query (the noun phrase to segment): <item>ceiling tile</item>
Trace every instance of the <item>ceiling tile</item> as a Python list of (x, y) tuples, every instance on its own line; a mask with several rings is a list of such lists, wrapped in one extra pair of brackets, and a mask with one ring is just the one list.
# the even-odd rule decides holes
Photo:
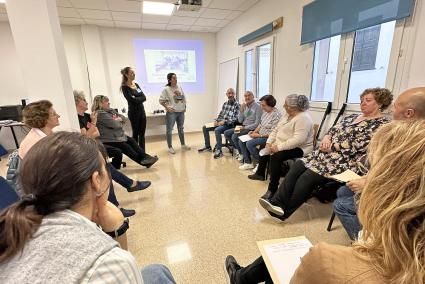
[(166, 28), (166, 24), (152, 23), (142, 23), (142, 29), (155, 29), (164, 30)]
[(202, 3), (202, 7), (208, 7), (210, 4), (212, 0), (203, 0)]
[(142, 20), (143, 22), (154, 23), (163, 23), (167, 24), (170, 20), (170, 18), (169, 16), (151, 15), (143, 14), (142, 16)]
[(194, 25), (198, 26), (202, 26), (215, 27), (220, 21), (221, 20), (214, 19), (198, 18)]
[(182, 25), (167, 25), (166, 29), (168, 30), (172, 30), (187, 31), (190, 29), (190, 26)]
[(77, 9), (72, 8), (58, 7), (58, 13), (60, 17), (78, 18), (80, 18), (81, 17), (79, 13), (75, 10)]
[(108, 7), (106, 0), (70, 0), (73, 6), (73, 7), (78, 8), (90, 9), (103, 10), (109, 10)]
[(177, 24), (186, 25), (190, 25), (194, 24), (194, 23), (197, 19), (198, 18), (186, 17), (182, 17), (172, 16), (170, 20), (169, 24)]
[(127, 21), (140, 22), (142, 17), (141, 13), (137, 13), (121, 12), (112, 11), (112, 16), (114, 20), (121, 21)]
[(207, 8), (204, 13), (201, 14), (201, 17), (204, 18), (220, 19), (224, 19), (232, 12), (231, 10), (213, 9)]
[(243, 4), (239, 6), (237, 10), (245, 11), (249, 9), (252, 6), (258, 2), (260, 0), (245, 0)]
[(230, 0), (232, 1), (226, 0), (213, 0), (209, 6), (209, 8), (227, 9), (232, 10), (237, 10), (238, 7), (242, 5), (245, 0)]
[(230, 23), (230, 20), (224, 20), (226, 19), (222, 20), (215, 26), (220, 28), (224, 27)]
[(56, 0), (57, 7), (72, 7), (72, 6), (69, 0)]
[(0, 14), (0, 21), (8, 21), (8, 17), (7, 14)]
[(141, 23), (139, 22), (133, 22), (119, 21), (115, 21), (115, 25), (116, 27), (127, 28), (133, 28), (140, 29), (141, 27)]
[(230, 13), (226, 18), (228, 20), (233, 20), (240, 16), (243, 13), (240, 11), (234, 11)]
[[(211, 29), (213, 29), (209, 27), (199, 26), (191, 26), (190, 31), (195, 32), (212, 32)], [(213, 28), (215, 29), (220, 29), (218, 28)]]
[(206, 9), (207, 8), (201, 8), (200, 11), (195, 12), (185, 11), (176, 11), (172, 14), (175, 16), (195, 17), (199, 17)]
[(109, 27), (113, 27), (114, 25), (113, 21), (104, 20), (90, 19), (85, 19), (85, 22), (90, 25), (104, 26)]
[(81, 25), (85, 24), (84, 20), (80, 18), (60, 18), (60, 23), (66, 25)]
[(82, 9), (78, 9), (78, 11), (83, 18), (86, 19), (97, 19), (112, 20), (111, 12), (109, 11), (94, 10)]
[(115, 11), (123, 11), (130, 12), (141, 13), (141, 2), (137, 1), (119, 0), (107, 0), (107, 3), (110, 10)]

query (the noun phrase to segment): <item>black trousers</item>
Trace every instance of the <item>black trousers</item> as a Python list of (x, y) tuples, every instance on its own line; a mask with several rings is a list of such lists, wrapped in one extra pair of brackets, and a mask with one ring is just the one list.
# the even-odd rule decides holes
[(127, 137), (127, 141), (121, 142), (104, 142), (104, 144), (112, 147), (117, 148), (122, 151), (123, 155), (124, 154), (134, 161), (140, 164), (141, 161), (147, 157), (147, 155), (144, 150), (145, 149), (142, 149), (132, 137)]
[(247, 266), (238, 270), (236, 273), (235, 284), (255, 284), (263, 282), (267, 284), (272, 284), (273, 282), (262, 257), (258, 257), (254, 262)]
[(277, 191), (279, 184), (280, 176), (281, 178), (282, 166), (283, 162), (290, 159), (301, 158), (303, 155), (303, 150), (297, 147), (293, 149), (280, 151), (270, 156), (270, 180), (268, 188), (269, 191), (273, 192), (273, 193)]
[(138, 111), (129, 111), (128, 114), (129, 118), (132, 128), (132, 138), (139, 144), (140, 148), (141, 148), (146, 151), (145, 144), (145, 136), (147, 121), (146, 114), (144, 110), (140, 110)]
[(112, 158), (112, 162), (111, 163), (114, 167), (116, 169), (120, 169), (121, 167), (121, 166), (123, 155), (122, 151), (118, 148), (117, 148), (107, 145), (104, 144), (104, 146), (106, 150), (109, 157)]
[(284, 211), (284, 217), (287, 218), (292, 214), (306, 201), (310, 198), (313, 191), (317, 186), (325, 184), (331, 180), (312, 171), (306, 168), (304, 164), (301, 160), (297, 160), (290, 169), (285, 178), (272, 198), (272, 202), (281, 206)]

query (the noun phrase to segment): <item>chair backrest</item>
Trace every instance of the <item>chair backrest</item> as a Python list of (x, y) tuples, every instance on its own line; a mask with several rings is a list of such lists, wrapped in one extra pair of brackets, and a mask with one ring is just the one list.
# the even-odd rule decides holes
[(6, 208), (13, 204), (19, 200), (19, 196), (16, 192), (3, 177), (0, 177), (0, 211), (1, 211)]
[(319, 128), (319, 124), (314, 124), (313, 127), (314, 133), (313, 148), (313, 149), (316, 148), (317, 140), (317, 135)]

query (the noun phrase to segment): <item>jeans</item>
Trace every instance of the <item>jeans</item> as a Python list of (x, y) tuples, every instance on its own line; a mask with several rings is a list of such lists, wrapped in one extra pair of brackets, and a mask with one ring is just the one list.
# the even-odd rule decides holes
[(128, 177), (124, 174), (116, 169), (114, 167), (112, 164), (108, 163), (107, 165), (111, 174), (112, 180), (113, 180), (125, 188), (127, 188), (127, 189), (131, 187), (133, 183), (133, 180)]
[(254, 262), (247, 266), (237, 270), (235, 277), (235, 284), (254, 284), (264, 282), (267, 284), (273, 283), (270, 275), (264, 261), (261, 256), (254, 261)]
[(221, 152), (222, 144), (222, 137), (221, 135), (227, 130), (232, 128), (232, 126), (224, 124), (224, 125), (216, 127), (214, 131), (215, 132), (216, 142), (216, 150), (220, 150)]
[(176, 283), (169, 269), (165, 266), (161, 264), (152, 264), (144, 267), (141, 271), (142, 276), (144, 284), (174, 284)]
[(239, 146), (239, 136), (247, 134), (250, 130), (243, 130), (239, 133), (235, 133), (234, 130), (234, 128), (233, 128), (225, 131), (224, 130), (224, 135), (228, 141), (230, 141), (235, 148), (241, 153), (241, 150)]
[(108, 201), (115, 205), (117, 207), (119, 207), (119, 203), (116, 197), (114, 190), (113, 184), (111, 181), (110, 185), (108, 199)]
[(285, 178), (278, 188), (277, 192), (273, 196), (271, 200), (273, 204), (276, 204), (284, 210), (283, 218), (287, 218), (291, 215), (306, 201), (311, 197), (313, 191), (317, 186), (325, 184), (331, 180), (312, 171), (306, 168), (304, 164), (301, 160), (297, 160), (290, 169)]
[(181, 145), (185, 145), (184, 131), (184, 127), (185, 113), (183, 112), (167, 112), (166, 115), (166, 138), (168, 147), (171, 148), (172, 146), (172, 134), (173, 128), (175, 123), (177, 123), (177, 128), (180, 141)]
[(257, 162), (259, 161), (259, 150), (255, 147), (259, 145), (262, 146), (266, 144), (267, 138), (255, 138), (246, 142), (242, 142), (239, 138), (238, 140), (240, 150), (241, 149), (244, 160), (244, 164), (245, 163), (251, 164), (251, 155), (253, 159), (253, 160)]
[(104, 144), (112, 147), (120, 149), (122, 152), (132, 160), (140, 164), (141, 161), (147, 157), (147, 155), (145, 152), (137, 143), (132, 137), (127, 137), (127, 141), (121, 142), (104, 142)]
[(358, 238), (358, 234), (362, 227), (357, 216), (357, 207), (354, 200), (354, 193), (351, 189), (346, 186), (343, 186), (338, 189), (337, 194), (337, 198), (333, 204), (333, 209), (335, 213), (338, 217), (349, 236), (352, 241)]
[(115, 168), (119, 170), (121, 167), (121, 166), (123, 155), (122, 151), (118, 148), (113, 147), (105, 144), (103, 144), (107, 152), (108, 156), (112, 158), (112, 162), (111, 163)]
[(139, 146), (146, 151), (145, 144), (145, 136), (147, 120), (145, 111), (142, 108), (142, 110), (134, 112), (129, 110), (128, 115), (132, 128), (132, 136), (135, 141), (138, 142)]

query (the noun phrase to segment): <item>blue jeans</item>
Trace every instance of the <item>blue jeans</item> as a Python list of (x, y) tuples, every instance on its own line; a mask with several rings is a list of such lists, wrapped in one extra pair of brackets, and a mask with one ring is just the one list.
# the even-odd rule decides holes
[(166, 115), (166, 138), (168, 147), (171, 148), (172, 146), (172, 134), (173, 128), (175, 123), (177, 123), (177, 128), (179, 137), (181, 144), (181, 145), (185, 145), (184, 130), (184, 124), (185, 116), (184, 112), (167, 112)]
[(127, 188), (127, 189), (131, 187), (133, 183), (133, 180), (128, 177), (124, 174), (116, 169), (112, 164), (108, 163), (107, 165), (111, 174), (112, 180), (113, 180), (125, 188)]
[(255, 138), (246, 142), (242, 142), (239, 138), (239, 148), (241, 149), (243, 157), (244, 157), (244, 163), (251, 163), (251, 155), (253, 159), (253, 160), (257, 162), (259, 161), (259, 151), (256, 147), (256, 146), (265, 144), (267, 140), (267, 138)]
[(141, 271), (142, 276), (144, 284), (174, 284), (176, 283), (169, 269), (165, 266), (161, 264), (152, 264), (144, 267)]
[(354, 193), (351, 189), (346, 186), (343, 186), (338, 189), (337, 194), (337, 198), (333, 204), (333, 209), (335, 213), (338, 217), (349, 236), (353, 240), (358, 239), (358, 234), (362, 227), (357, 216), (357, 207), (354, 200)]
[(235, 148), (241, 153), (241, 150), (239, 144), (239, 140), (238, 138), (239, 136), (247, 134), (250, 130), (243, 130), (239, 133), (234, 133), (234, 128), (224, 131), (224, 135), (228, 141), (230, 141)]
[(209, 131), (210, 131), (214, 130), (216, 139), (216, 148), (217, 150), (221, 150), (222, 146), (222, 139), (221, 134), (232, 127), (225, 124), (220, 126), (209, 128), (205, 128), (207, 127), (203, 126), (203, 132), (205, 143), (205, 147), (211, 147), (210, 140)]

